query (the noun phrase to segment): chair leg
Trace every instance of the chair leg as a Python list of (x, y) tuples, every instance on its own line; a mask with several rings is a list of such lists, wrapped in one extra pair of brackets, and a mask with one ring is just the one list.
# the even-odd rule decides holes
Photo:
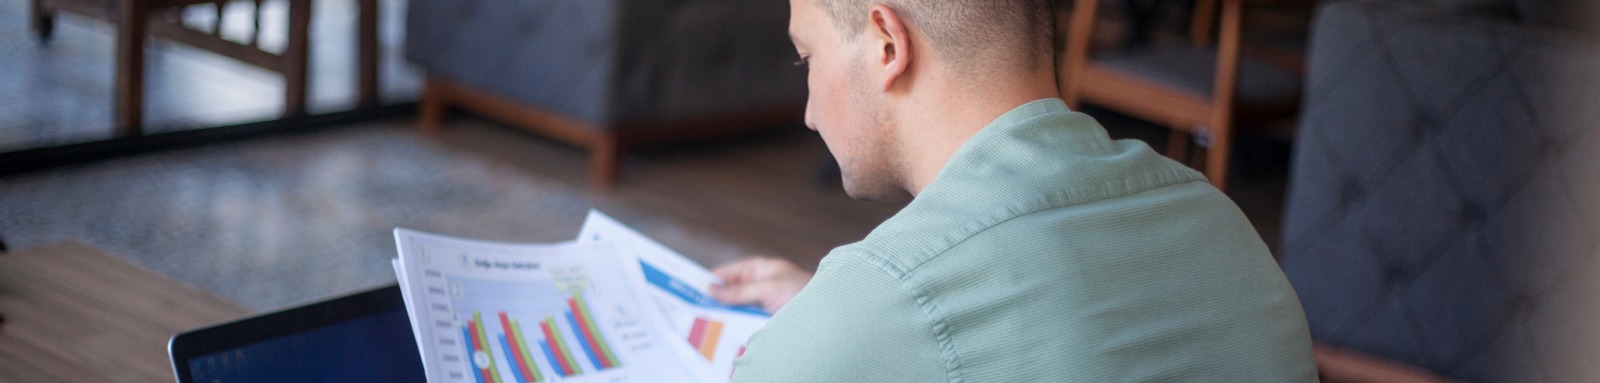
[(116, 55), (116, 77), (114, 109), (115, 136), (120, 137), (130, 137), (142, 135), (142, 114), (144, 83), (145, 45), (148, 9), (145, 1), (120, 1), (118, 12)]
[(284, 116), (300, 116), (306, 114), (306, 109), (309, 75), (309, 32), (312, 8), (309, 0), (289, 0), (289, 19), (288, 40), (283, 55), (285, 66), (282, 70), (285, 82)]
[(425, 82), (419, 109), (419, 128), (425, 134), (436, 134), (440, 131), (448, 106), (446, 91), (441, 84), (429, 77)]
[(1232, 134), (1229, 128), (1225, 126), (1211, 131), (1210, 145), (1206, 150), (1205, 174), (1214, 187), (1225, 192), (1227, 191), (1227, 179), (1230, 162)]
[(1242, 0), (1224, 0), (1221, 4), (1222, 19), (1218, 36), (1218, 59), (1213, 96), (1212, 115), (1209, 125), (1209, 142), (1205, 168), (1207, 176), (1216, 188), (1226, 192), (1229, 163), (1231, 152), (1233, 103), (1237, 84), (1240, 44)]
[(53, 35), (55, 16), (55, 12), (45, 6), (45, 0), (30, 0), (30, 20), (32, 29), (36, 32), (39, 38), (43, 42), (48, 42)]
[(1063, 64), (1059, 67), (1058, 83), (1061, 93), (1061, 97), (1068, 107), (1074, 110), (1079, 110), (1082, 96), (1082, 84), (1089, 61), (1088, 56), (1092, 39), (1090, 35), (1093, 30), (1099, 0), (1076, 0), (1072, 13), (1067, 38), (1066, 51), (1063, 55)]
[(1173, 128), (1168, 131), (1168, 140), (1165, 150), (1165, 154), (1173, 160), (1186, 165), (1191, 165), (1189, 154), (1189, 150), (1191, 143), (1189, 132), (1179, 129)]
[(358, 29), (357, 33), (358, 57), (358, 106), (363, 107), (375, 107), (379, 105), (379, 48), (377, 27), (379, 20), (378, 0), (358, 0)]
[(592, 185), (594, 189), (604, 191), (612, 189), (615, 185), (619, 176), (620, 146), (620, 141), (615, 134), (607, 134), (590, 147), (591, 155), (591, 171)]

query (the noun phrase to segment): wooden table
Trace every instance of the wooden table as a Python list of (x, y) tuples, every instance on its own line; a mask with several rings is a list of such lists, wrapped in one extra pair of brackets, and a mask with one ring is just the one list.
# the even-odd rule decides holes
[(167, 340), (176, 332), (242, 317), (250, 311), (161, 275), (80, 244), (67, 244), (24, 250), (0, 256), (0, 311), (7, 321), (0, 325), (0, 382), (170, 382), (174, 380), (166, 352)]
[[(187, 44), (282, 74), (285, 80), (284, 116), (305, 115), (309, 77), (309, 34), (312, 6), (309, 0), (289, 0), (287, 43), (282, 52), (268, 52), (260, 47), (260, 11), (264, 0), (250, 0), (255, 8), (253, 30), (248, 40), (242, 43), (222, 38), (220, 33), (223, 16), (222, 7), (230, 0), (31, 0), (30, 21), (41, 39), (47, 42), (53, 31), (55, 12), (66, 11), (111, 22), (117, 27), (115, 67), (114, 112), (115, 135), (119, 138), (142, 135), (145, 52), (145, 40), (152, 35)], [(358, 67), (358, 105), (362, 107), (377, 106), (378, 81), (377, 0), (357, 0), (359, 20), (357, 25)], [(193, 29), (184, 25), (178, 16), (182, 8), (199, 4), (215, 4), (217, 16), (210, 30)]]

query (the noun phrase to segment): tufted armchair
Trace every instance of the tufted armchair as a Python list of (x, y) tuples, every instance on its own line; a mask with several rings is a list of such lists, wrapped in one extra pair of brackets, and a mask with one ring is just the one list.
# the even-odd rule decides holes
[(407, 19), (406, 57), (423, 68), (427, 78), (423, 97), (422, 124), (425, 130), (436, 128), (446, 109), (456, 107), (517, 125), (590, 150), (594, 182), (604, 188), (614, 180), (621, 151), (641, 145), (711, 136), (780, 121), (799, 121), (806, 98), (804, 71), (792, 65), (796, 56), (787, 37), (788, 4), (780, 1), (705, 0), (410, 0)]
[(1592, 358), (1600, 341), (1592, 324), (1595, 281), (1600, 280), (1600, 131), (1600, 42), (1597, 34), (1541, 20), (1567, 20), (1575, 8), (1539, 8), (1553, 1), (1525, 0), (1521, 2), (1479, 0), (1465, 8), (1392, 1), (1353, 1), (1324, 6), (1314, 24), (1308, 83), (1283, 228), (1282, 265), (1301, 298), (1319, 349), (1319, 367), (1338, 370), (1348, 353), (1417, 367), (1415, 381), (1444, 378), (1478, 382), (1596, 381)]

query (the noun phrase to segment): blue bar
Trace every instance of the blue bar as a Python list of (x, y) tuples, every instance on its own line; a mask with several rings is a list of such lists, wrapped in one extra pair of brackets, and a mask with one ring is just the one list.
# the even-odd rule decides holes
[(522, 375), (519, 367), (522, 362), (515, 360), (510, 360), (516, 358), (516, 353), (514, 352), (505, 335), (501, 333), (498, 338), (505, 351), (504, 355), (507, 356), (508, 361), (510, 361), (509, 365), (518, 383), (525, 383), (529, 381)]
[(467, 353), (465, 356), (465, 361), (475, 377), (477, 383), (485, 383), (485, 379), (480, 368), (475, 365), (475, 356), (476, 350), (472, 350), (473, 339), (469, 327), (463, 325), (463, 346), (467, 349)]
[(571, 325), (575, 335), (577, 335), (579, 344), (594, 366), (594, 370), (599, 371), (605, 367), (600, 361), (592, 345), (588, 343), (588, 339), (582, 331), (582, 329), (577, 322), (573, 313), (569, 311), (564, 314)]
[(556, 358), (552, 348), (547, 340), (542, 339), (538, 342), (556, 374), (562, 377), (567, 377), (562, 366)]
[(639, 261), (647, 282), (693, 305), (709, 308), (733, 311), (766, 317), (771, 316), (756, 306), (733, 306), (725, 305), (691, 287), (686, 283), (676, 279), (646, 262)]

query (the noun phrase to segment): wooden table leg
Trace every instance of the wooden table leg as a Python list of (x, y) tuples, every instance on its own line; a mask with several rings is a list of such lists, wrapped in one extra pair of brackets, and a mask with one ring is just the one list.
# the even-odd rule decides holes
[(32, 29), (37, 33), (41, 41), (47, 41), (53, 36), (54, 18), (55, 11), (48, 8), (45, 0), (30, 0), (30, 20)]
[(309, 34), (312, 6), (310, 0), (289, 0), (289, 23), (287, 47), (281, 56), (284, 61), (285, 97), (284, 116), (298, 116), (306, 114), (309, 50)]
[(120, 0), (118, 4), (117, 40), (116, 79), (114, 108), (115, 112), (115, 137), (129, 137), (141, 135), (144, 80), (145, 46), (148, 18), (148, 8), (145, 0)]
[(379, 105), (379, 48), (378, 31), (379, 13), (377, 0), (358, 0), (358, 6), (359, 20), (357, 28), (359, 53), (358, 62), (358, 107), (374, 107)]

